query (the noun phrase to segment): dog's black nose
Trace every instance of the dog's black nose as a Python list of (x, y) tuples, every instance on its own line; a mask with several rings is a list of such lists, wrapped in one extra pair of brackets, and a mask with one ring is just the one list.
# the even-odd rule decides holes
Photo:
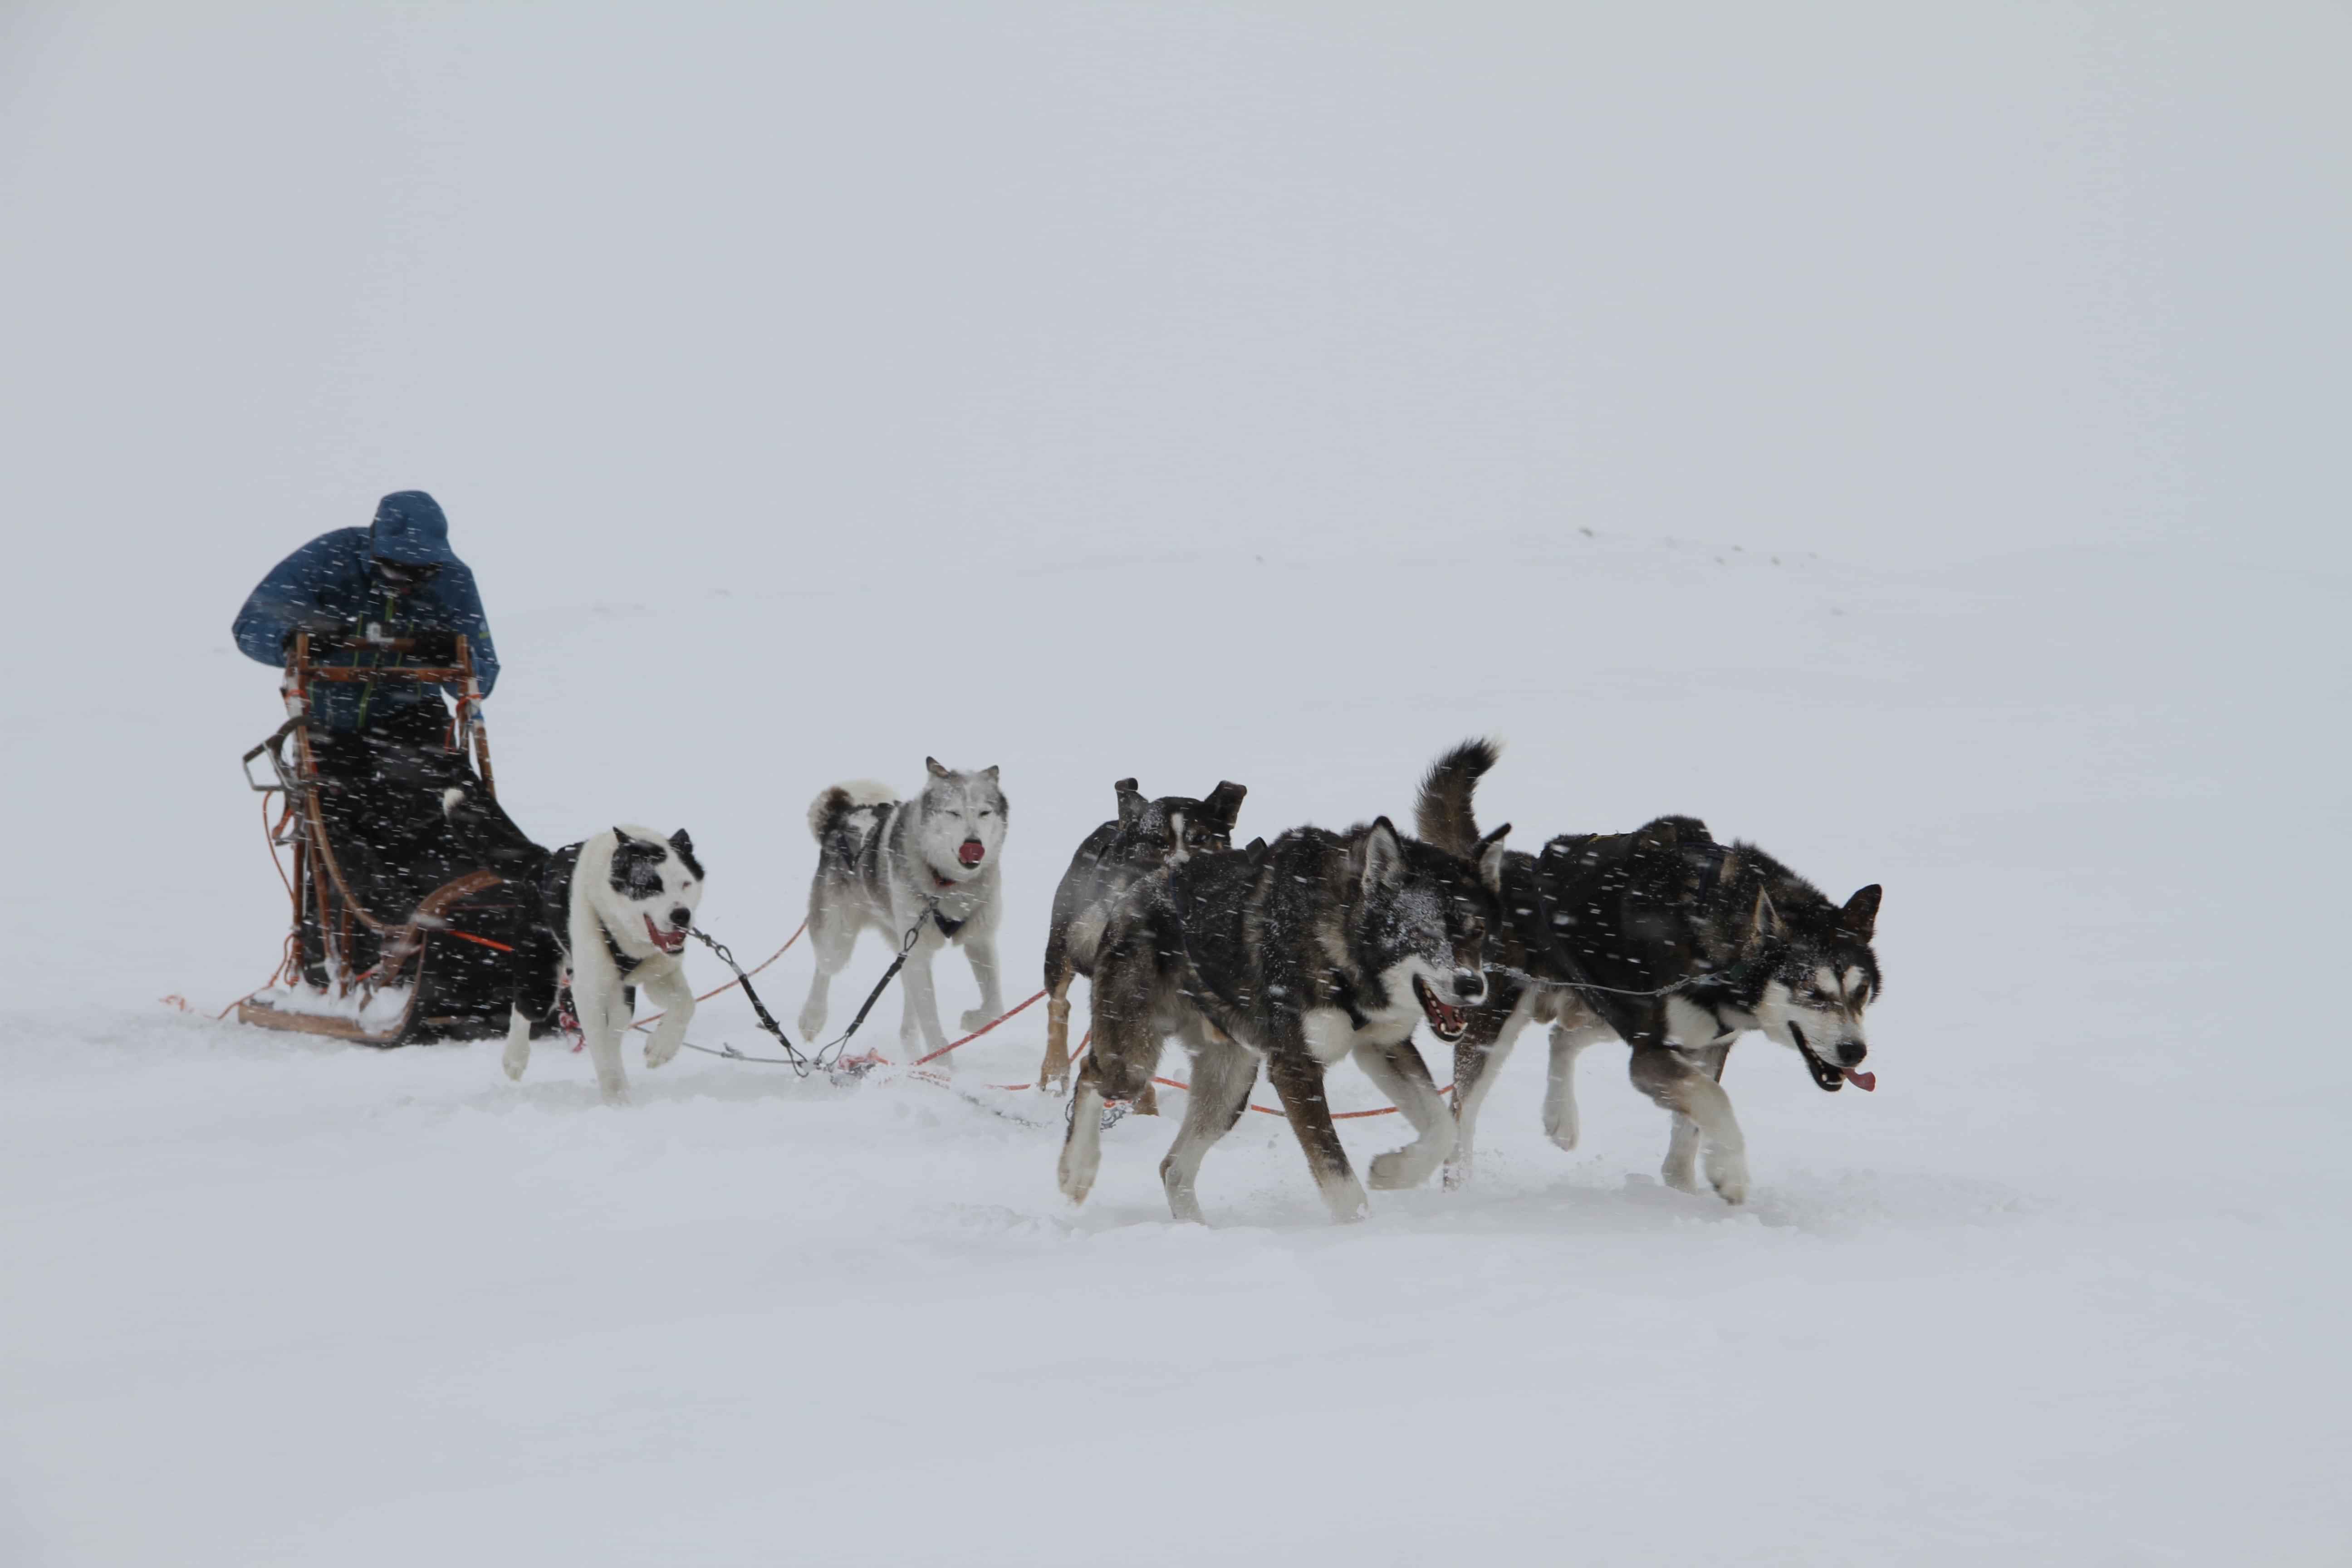
[(671, 924), (683, 931), (690, 926), (692, 919), (692, 910), (681, 906), (674, 909), (671, 914)]
[(1867, 1053), (1867, 1046), (1861, 1042), (1849, 1041), (1841, 1043), (1837, 1051), (1840, 1066), (1852, 1067), (1864, 1060)]
[(1472, 970), (1457, 970), (1454, 978), (1455, 996), (1462, 1005), (1475, 1005), (1484, 1000), (1487, 989), (1483, 972)]

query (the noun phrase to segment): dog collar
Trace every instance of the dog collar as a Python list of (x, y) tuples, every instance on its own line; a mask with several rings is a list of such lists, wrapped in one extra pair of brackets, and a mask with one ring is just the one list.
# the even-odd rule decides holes
[(1753, 952), (1740, 959), (1728, 969), (1704, 976), (1697, 984), (1737, 992), (1742, 989), (1759, 971), (1767, 973), (1778, 966), (1788, 944), (1783, 942), (1768, 942)]

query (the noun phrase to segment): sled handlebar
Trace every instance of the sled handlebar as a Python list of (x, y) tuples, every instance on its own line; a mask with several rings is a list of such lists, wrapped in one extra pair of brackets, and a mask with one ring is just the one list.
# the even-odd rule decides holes
[(352, 682), (403, 681), (450, 685), (462, 687), (472, 672), (462, 667), (392, 667), (377, 668), (313, 665), (307, 671), (308, 678), (313, 680)]
[(323, 653), (354, 653), (421, 654), (448, 658), (454, 653), (455, 634), (448, 634), (371, 638), (348, 628), (308, 633), (310, 652), (314, 656)]

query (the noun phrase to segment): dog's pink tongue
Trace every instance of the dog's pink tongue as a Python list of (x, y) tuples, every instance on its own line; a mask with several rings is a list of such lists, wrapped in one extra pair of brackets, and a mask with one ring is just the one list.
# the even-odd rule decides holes
[(1874, 1073), (1849, 1069), (1845, 1075), (1848, 1081), (1856, 1087), (1867, 1092), (1874, 1091), (1875, 1084)]
[(959, 859), (964, 866), (974, 866), (980, 863), (985, 854), (984, 844), (975, 840), (968, 840), (961, 845), (959, 850)]

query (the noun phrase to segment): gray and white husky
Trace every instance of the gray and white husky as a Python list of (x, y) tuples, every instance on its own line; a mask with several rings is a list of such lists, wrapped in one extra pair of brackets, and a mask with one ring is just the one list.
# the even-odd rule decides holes
[[(1067, 992), (1076, 975), (1093, 976), (1097, 947), (1112, 908), (1139, 880), (1170, 865), (1182, 863), (1196, 855), (1230, 850), (1232, 829), (1247, 790), (1242, 784), (1222, 781), (1206, 799), (1171, 796), (1147, 800), (1132, 777), (1115, 783), (1118, 816), (1098, 826), (1080, 845), (1056, 889), (1045, 943), (1044, 977), (1047, 1011), (1047, 1046), (1037, 1087), (1066, 1092), (1069, 1074)], [(1155, 1113), (1156, 1104), (1148, 1082), (1135, 1107), (1139, 1113)]]
[[(1445, 1170), (1449, 1188), (1469, 1179), (1476, 1117), (1498, 1068), (1528, 1022), (1551, 1024), (1551, 1059), (1543, 1127), (1553, 1143), (1572, 1150), (1580, 1137), (1572, 1070), (1582, 1049), (1613, 1036), (1632, 1046), (1632, 1082), (1675, 1118), (1662, 1177), (1673, 1187), (1697, 1193), (1700, 1150), (1708, 1184), (1728, 1203), (1743, 1202), (1750, 1186), (1743, 1134), (1719, 1079), (1738, 1034), (1754, 1029), (1797, 1052), (1819, 1089), (1874, 1088), (1874, 1076), (1859, 1068), (1868, 1051), (1863, 1016), (1882, 987), (1872, 942), (1882, 889), (1873, 883), (1840, 905), (1753, 845), (1717, 843), (1697, 819), (1665, 816), (1628, 835), (1562, 835), (1536, 853), (1506, 856), (1490, 995), (1455, 1043), (1455, 1142)], [(1474, 789), (1499, 755), (1493, 742), (1467, 742), (1434, 763), (1421, 786), (1417, 822), (1423, 836), (1444, 847), (1477, 844)]]
[(665, 1013), (646, 1047), (646, 1066), (656, 1069), (673, 1058), (680, 1047), (697, 1005), (680, 959), (703, 891), (704, 872), (685, 830), (663, 839), (651, 829), (624, 825), (549, 854), (526, 883), (536, 891), (536, 913), (526, 924), (524, 951), (516, 956), (517, 991), (502, 1061), (507, 1074), (519, 1081), (528, 1066), (533, 1026), (553, 1020), (564, 973), (603, 1097), (609, 1104), (626, 1100), (628, 1087), (621, 1055), (622, 1034), (631, 1026), (635, 988), (641, 986)]
[(929, 780), (915, 800), (902, 803), (888, 787), (867, 780), (836, 784), (818, 794), (809, 808), (808, 823), (821, 850), (810, 893), (808, 924), (816, 970), (798, 1022), (803, 1039), (814, 1042), (824, 1028), (831, 979), (847, 963), (860, 931), (880, 931), (894, 951), (910, 929), (921, 926), (901, 974), (903, 1006), (899, 1037), (910, 1058), (940, 1050), (948, 1043), (939, 1017), (931, 962), (950, 942), (963, 947), (982, 992), (982, 1005), (961, 1016), (963, 1030), (978, 1029), (1004, 1010), (994, 944), (1001, 903), (1000, 855), (1009, 816), (995, 765), (974, 773), (955, 772), (927, 757)]
[(1416, 1130), (1412, 1144), (1378, 1156), (1370, 1168), (1374, 1187), (1405, 1187), (1422, 1181), (1451, 1150), (1454, 1127), (1411, 1037), (1424, 1019), (1443, 1040), (1455, 1039), (1486, 994), (1485, 937), (1495, 921), (1504, 827), (1461, 857), (1400, 836), (1384, 817), (1343, 835), (1306, 826), (1243, 851), (1197, 856), (1140, 883), (1115, 909), (1099, 942), (1091, 996), (1094, 1049), (1081, 1068), (1057, 1177), (1063, 1193), (1082, 1203), (1099, 1171), (1101, 1111), (1107, 1100), (1130, 1100), (1150, 1079), (1165, 1037), (1173, 1034), (1192, 1058), (1193, 1079), (1181, 1131), (1160, 1170), (1176, 1219), (1201, 1220), (1193, 1183), (1203, 1154), (1239, 1120), (1262, 1059), (1335, 1220), (1362, 1218), (1367, 1200), (1334, 1129), (1323, 1088), (1326, 1070), (1351, 1055)]

